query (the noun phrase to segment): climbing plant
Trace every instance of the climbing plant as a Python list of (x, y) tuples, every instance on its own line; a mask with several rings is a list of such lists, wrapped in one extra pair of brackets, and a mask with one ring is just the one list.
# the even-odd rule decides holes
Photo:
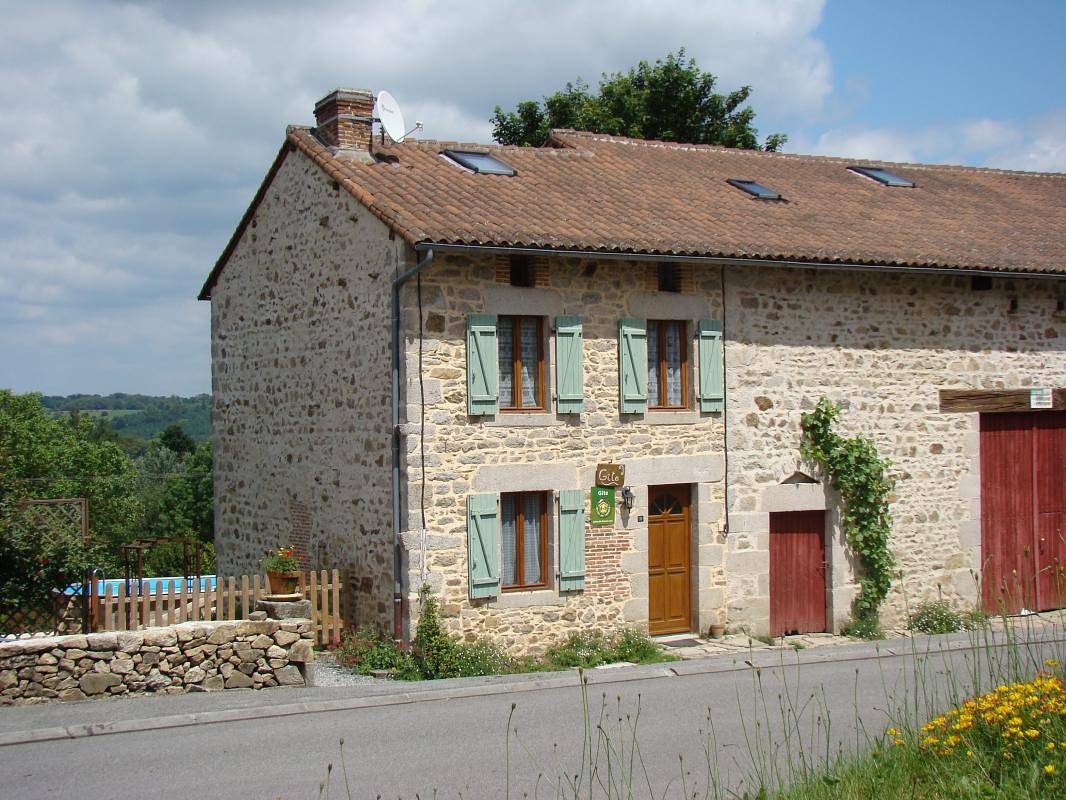
[(888, 498), (896, 482), (888, 473), (889, 461), (880, 458), (872, 441), (862, 437), (847, 438), (832, 430), (841, 408), (823, 396), (813, 411), (802, 415), (801, 454), (816, 463), (826, 472), (834, 489), (840, 493), (843, 502), (842, 523), (847, 543), (859, 559), (862, 569), (859, 579), (860, 592), (853, 605), (856, 621), (876, 621), (878, 610), (890, 588), (895, 560), (889, 548), (891, 525)]

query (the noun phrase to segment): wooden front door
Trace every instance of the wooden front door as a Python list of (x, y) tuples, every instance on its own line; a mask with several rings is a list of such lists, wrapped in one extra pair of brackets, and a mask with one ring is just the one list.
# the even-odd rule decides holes
[(981, 418), (982, 599), (985, 610), (991, 613), (1016, 613), (1023, 609), (1047, 610), (1066, 606), (1066, 504), (1066, 412), (1047, 412), (983, 414)]
[(797, 633), (824, 632), (826, 628), (826, 608), (825, 511), (801, 511), (770, 513), (769, 551), (770, 555), (769, 579), (771, 636), (778, 636)]
[(690, 509), (691, 485), (649, 486), (648, 548), (649, 556), (649, 632), (653, 635), (691, 632), (691, 518)]

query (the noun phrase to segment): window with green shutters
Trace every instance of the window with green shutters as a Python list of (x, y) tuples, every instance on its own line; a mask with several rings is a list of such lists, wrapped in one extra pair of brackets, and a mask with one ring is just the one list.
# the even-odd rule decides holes
[(699, 394), (700, 410), (704, 412), (719, 412), (723, 410), (724, 400), (724, 378), (721, 322), (717, 320), (699, 320), (698, 327), (699, 368)]
[(469, 595), (471, 599), (493, 597), (499, 594), (500, 584), (499, 526), (498, 521), (498, 496), (494, 494), (475, 494), (467, 497), (468, 549), (467, 555), (468, 565)]
[(559, 583), (560, 591), (574, 591), (583, 589), (585, 581), (585, 492), (581, 490), (566, 490), (559, 493), (559, 519), (558, 523), (559, 557)]
[(556, 349), (556, 409), (558, 413), (580, 413), (583, 409), (583, 339), (581, 318), (576, 316), (558, 316), (555, 321)]
[(645, 320), (624, 318), (619, 322), (619, 374), (620, 408), (621, 413), (644, 413), (647, 408), (647, 357), (646, 324)]
[(473, 314), (468, 316), (467, 325), (467, 368), (468, 390), (468, 415), (475, 416), (496, 414), (498, 406), (498, 375), (497, 316)]

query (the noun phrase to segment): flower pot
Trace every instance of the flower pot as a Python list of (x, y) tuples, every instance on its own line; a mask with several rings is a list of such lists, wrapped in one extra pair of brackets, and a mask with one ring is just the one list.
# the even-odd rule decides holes
[(724, 637), (726, 628), (725, 624), (713, 624), (709, 626), (709, 636), (713, 639), (720, 639)]
[(271, 594), (278, 595), (290, 595), (296, 593), (301, 572), (297, 571), (279, 572), (267, 571), (267, 578)]

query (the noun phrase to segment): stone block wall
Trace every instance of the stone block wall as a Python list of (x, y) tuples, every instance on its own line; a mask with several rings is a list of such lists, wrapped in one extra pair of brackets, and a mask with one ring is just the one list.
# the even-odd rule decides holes
[(72, 701), (127, 694), (172, 693), (305, 685), (304, 667), (314, 659), (311, 620), (280, 620), (215, 622), (194, 622), (133, 632), (110, 632), (26, 639), (0, 645), (0, 704), (30, 704), (54, 699)]
[(386, 227), (299, 151), (289, 152), (212, 292), (212, 360), (216, 546), (219, 574), (252, 574), (265, 550), (292, 543), (305, 555), (304, 569), (336, 568), (348, 571), (355, 624), (388, 624), (392, 611), (393, 540), (391, 531), (389, 313), (391, 279), (404, 257), (402, 242), (392, 240)]

